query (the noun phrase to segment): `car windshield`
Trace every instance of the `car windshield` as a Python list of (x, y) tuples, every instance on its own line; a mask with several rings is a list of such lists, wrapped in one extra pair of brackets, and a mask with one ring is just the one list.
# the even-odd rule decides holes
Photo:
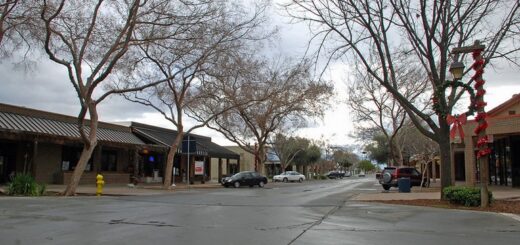
[(244, 176), (244, 173), (238, 173), (234, 174), (231, 178), (235, 178), (233, 179), (239, 178)]

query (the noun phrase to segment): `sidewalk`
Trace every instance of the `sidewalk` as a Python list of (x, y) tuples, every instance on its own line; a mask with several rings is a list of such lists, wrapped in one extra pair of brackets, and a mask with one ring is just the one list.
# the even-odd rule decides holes
[[(398, 200), (406, 200), (429, 199), (441, 199), (440, 188), (440, 183), (439, 181), (436, 183), (432, 183), (432, 186), (428, 188), (412, 187), (410, 193), (400, 193), (397, 188), (392, 188), (388, 191), (384, 191), (381, 187), (381, 191), (377, 193), (366, 193), (360, 194), (352, 200), (365, 201), (375, 201)], [(501, 186), (489, 186), (489, 189), (492, 193), (494, 199), (505, 199), (509, 200), (520, 201), (520, 189), (516, 188)]]
[[(218, 188), (222, 186), (218, 183), (208, 182), (204, 184), (196, 183), (188, 186), (184, 183), (177, 183), (175, 187), (173, 187), (169, 190), (163, 189), (162, 184), (140, 184), (136, 186), (127, 185), (119, 184), (105, 185), (103, 188), (103, 195), (122, 196), (135, 196), (154, 195), (169, 194), (173, 193), (177, 191), (187, 191), (190, 189), (199, 189)], [(95, 195), (96, 191), (96, 185), (79, 185), (77, 189), (76, 188), (76, 193), (82, 195)], [(59, 193), (64, 191), (66, 189), (66, 185), (47, 185), (46, 191), (49, 192)]]

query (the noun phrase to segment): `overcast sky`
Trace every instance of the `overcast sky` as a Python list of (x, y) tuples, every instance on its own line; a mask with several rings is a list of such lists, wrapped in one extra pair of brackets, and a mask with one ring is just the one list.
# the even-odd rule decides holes
[[(15, 69), (10, 60), (3, 60), (0, 64), (0, 103), (11, 104), (69, 115), (76, 116), (80, 108), (73, 88), (67, 77), (66, 71), (63, 67), (50, 62), (46, 57), (42, 57), (33, 71), (28, 72), (20, 69)], [(355, 144), (354, 140), (348, 137), (352, 132), (352, 123), (347, 106), (343, 103), (333, 103), (331, 107), (326, 109), (324, 118), (311, 123), (311, 127), (301, 129), (295, 134), (315, 139), (326, 139), (331, 144), (338, 145)], [(150, 109), (143, 106), (126, 101), (119, 96), (113, 96), (99, 105), (99, 119), (106, 122), (133, 121), (174, 129), (172, 124)], [(495, 69), (487, 68), (484, 77), (487, 82), (485, 86), (487, 91), (486, 98), (488, 102), (487, 111), (508, 99), (515, 93), (520, 93), (519, 71), (505, 65), (497, 64)], [(310, 34), (305, 25), (301, 24), (287, 24), (289, 20), (281, 16), (273, 16), (273, 22), (279, 25), (278, 51), (288, 56), (299, 56), (303, 54)], [(345, 67), (340, 64), (333, 64), (324, 77), (334, 82), (337, 95), (336, 101), (345, 101), (345, 81), (347, 76)], [(229, 145), (233, 144), (218, 133), (208, 129), (201, 129), (194, 132), (212, 137), (213, 141), (222, 145)]]

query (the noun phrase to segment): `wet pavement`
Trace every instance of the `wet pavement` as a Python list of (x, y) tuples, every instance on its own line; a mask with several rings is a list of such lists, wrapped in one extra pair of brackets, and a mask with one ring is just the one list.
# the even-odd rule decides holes
[[(173, 191), (160, 190), (153, 187), (129, 188), (124, 186), (110, 187), (117, 194), (99, 197), (83, 195), (72, 197), (0, 197), (0, 244), (240, 244), (435, 244), (486, 244), (500, 242), (516, 244), (520, 235), (520, 221), (504, 215), (492, 213), (380, 204), (356, 201), (366, 195), (390, 195), (415, 193), (382, 192), (371, 178), (346, 178), (342, 180), (312, 181), (301, 183), (270, 183), (264, 188), (222, 188), (217, 185), (202, 187), (178, 188)], [(129, 195), (132, 193), (148, 193), (145, 195)]]

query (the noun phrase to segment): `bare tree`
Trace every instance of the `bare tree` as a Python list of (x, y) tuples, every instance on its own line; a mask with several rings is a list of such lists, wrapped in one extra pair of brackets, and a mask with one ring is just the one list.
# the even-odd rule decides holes
[[(423, 181), (425, 174), (428, 184), (432, 176), (430, 169), (435, 171), (435, 165), (436, 159), (439, 153), (439, 146), (436, 142), (422, 134), (418, 130), (410, 121), (407, 121), (402, 129), (399, 133), (396, 140), (399, 144), (403, 146), (403, 151), (406, 155), (410, 157), (410, 160), (415, 160), (420, 163), (422, 169)], [(436, 182), (436, 175), (432, 182)], [(424, 185), (421, 183), (421, 187)]]
[[(348, 98), (347, 103), (353, 113), (353, 117), (354, 125), (357, 131), (366, 131), (375, 128), (385, 136), (392, 163), (390, 165), (399, 166), (403, 164), (402, 145), (397, 143), (396, 137), (406, 121), (406, 111), (390, 93), (383, 87), (369, 74), (364, 70), (355, 70), (353, 77), (353, 81), (348, 86)], [(395, 62), (396, 66), (396, 79), (400, 81), (396, 88), (401, 92), (406, 99), (423, 111), (427, 109), (428, 101), (421, 97), (426, 91), (428, 87), (428, 81), (423, 71), (418, 66), (411, 64), (409, 60), (404, 57), (398, 57)]]
[(288, 137), (278, 132), (274, 137), (272, 144), (272, 148), (276, 155), (279, 157), (282, 171), (285, 171), (286, 168), (293, 163), (298, 154), (303, 153), (308, 147), (311, 142), (307, 139), (299, 137)]
[[(364, 69), (400, 103), (420, 132), (438, 143), (440, 147), (441, 169), (441, 187), (446, 187), (452, 184), (450, 153), (449, 127), (445, 115), (454, 114), (452, 110), (461, 97), (462, 89), (453, 89), (445, 93), (443, 88), (447, 81), (447, 73), (450, 62), (450, 48), (459, 47), (480, 39), (487, 47), (484, 53), (486, 63), (495, 58), (504, 58), (516, 64), (518, 48), (517, 44), (519, 23), (519, 0), (491, 0), (431, 1), (427, 0), (413, 1), (403, 0), (343, 1), (309, 0), (293, 0), (287, 7), (288, 12), (296, 18), (309, 23), (316, 31), (313, 39), (321, 44), (319, 52), (325, 53), (329, 60), (341, 57), (356, 60), (362, 65), (359, 69)], [(433, 116), (424, 113), (405, 97), (397, 85), (401, 83), (396, 76), (395, 57), (403, 54), (412, 54), (414, 58), (413, 62), (421, 65), (427, 76), (435, 98), (434, 102), (437, 115)], [(466, 84), (472, 84), (471, 80)]]
[[(23, 0), (0, 0), (0, 56), (2, 58), (11, 56), (15, 51), (20, 49), (23, 47), (30, 51), (34, 41), (38, 39), (38, 35), (41, 28), (38, 16), (39, 4), (37, 1)], [(30, 52), (26, 52), (25, 56), (28, 56)]]
[[(148, 106), (160, 113), (177, 129), (178, 133), (169, 149), (166, 164), (163, 187), (170, 188), (172, 183), (172, 178), (174, 158), (185, 134), (189, 134), (193, 130), (203, 127), (212, 119), (230, 109), (234, 105), (228, 101), (243, 98), (240, 94), (241, 90), (236, 84), (236, 80), (242, 80), (248, 73), (248, 57), (251, 51), (246, 41), (263, 39), (266, 33), (261, 33), (262, 24), (265, 20), (264, 12), (268, 5), (264, 2), (256, 6), (254, 13), (248, 13), (242, 6), (235, 4), (230, 4), (226, 1), (202, 1), (195, 5), (186, 5), (182, 11), (184, 22), (162, 28), (161, 32), (171, 33), (167, 38), (151, 43), (140, 44), (139, 49), (134, 55), (134, 60), (128, 73), (122, 73), (117, 87), (125, 87), (130, 84), (142, 82), (149, 83), (165, 82), (141, 91), (124, 95), (128, 100)], [(185, 116), (195, 119), (195, 123), (186, 130), (185, 126)], [(247, 100), (240, 100), (247, 104)]]
[(235, 105), (233, 109), (215, 118), (208, 126), (222, 133), (226, 138), (240, 146), (244, 150), (256, 156), (255, 170), (259, 170), (257, 166), (265, 161), (264, 149), (269, 139), (273, 133), (287, 126), (300, 127), (306, 118), (322, 115), (322, 108), (327, 102), (332, 92), (332, 87), (321, 81), (315, 81), (311, 79), (310, 64), (306, 62), (290, 66), (290, 62), (285, 62), (284, 65), (272, 64), (260, 64), (251, 71), (255, 72), (247, 83), (241, 84), (244, 98), (254, 98), (255, 102), (246, 106), (241, 106), (238, 100), (231, 102)]
[(129, 1), (68, 1), (63, 0), (59, 1), (43, 1), (40, 15), (45, 25), (45, 32), (44, 45), (45, 51), (51, 60), (67, 69), (68, 77), (77, 94), (81, 108), (78, 117), (78, 129), (84, 146), (80, 158), (69, 183), (63, 195), (74, 195), (86, 165), (97, 143), (98, 116), (97, 107), (102, 101), (112, 94), (141, 90), (151, 84), (131, 88), (103, 90), (103, 85), (107, 83), (112, 72), (117, 69), (118, 62), (125, 54), (132, 44), (147, 41), (150, 37), (137, 37), (132, 34), (139, 29), (153, 29), (154, 25), (164, 24), (157, 16), (159, 7), (168, 1), (144, 1), (139, 0)]

